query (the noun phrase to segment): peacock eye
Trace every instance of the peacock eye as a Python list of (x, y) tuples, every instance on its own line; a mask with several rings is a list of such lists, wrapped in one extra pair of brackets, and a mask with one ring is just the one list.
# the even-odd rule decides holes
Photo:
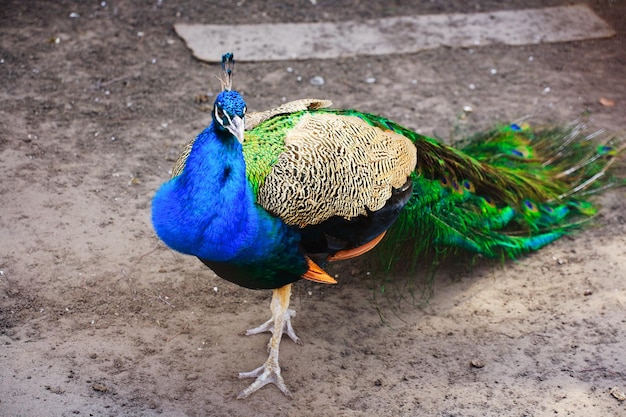
[(223, 125), (224, 117), (225, 119), (225, 114), (223, 110), (221, 108), (217, 107), (216, 107), (214, 112), (217, 120), (219, 123)]

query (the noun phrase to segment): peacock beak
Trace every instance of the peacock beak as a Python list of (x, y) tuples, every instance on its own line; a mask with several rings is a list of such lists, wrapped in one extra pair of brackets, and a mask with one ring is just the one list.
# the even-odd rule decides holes
[(226, 128), (231, 134), (235, 136), (240, 143), (243, 144), (244, 139), (245, 119), (245, 115), (243, 118), (238, 116), (234, 116), (230, 121)]

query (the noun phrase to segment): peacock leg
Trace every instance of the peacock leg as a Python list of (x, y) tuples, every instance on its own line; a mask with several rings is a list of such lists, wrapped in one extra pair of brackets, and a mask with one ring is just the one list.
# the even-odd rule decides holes
[[(291, 318), (296, 315), (296, 311), (292, 309), (286, 309), (284, 314), (283, 333), (288, 335), (291, 340), (298, 344), (301, 344), (300, 338), (296, 335), (291, 322)], [(260, 326), (250, 329), (246, 330), (246, 335), (252, 335), (261, 333), (266, 332), (274, 333), (275, 328), (274, 323), (274, 316)]]
[(288, 309), (291, 292), (291, 283), (280, 288), (274, 290), (271, 304), (272, 318), (260, 326), (254, 329), (248, 330), (246, 334), (255, 334), (266, 331), (272, 332), (272, 336), (269, 343), (269, 354), (268, 358), (263, 365), (252, 371), (239, 373), (239, 378), (249, 378), (256, 377), (255, 381), (238, 395), (239, 399), (245, 398), (258, 390), (267, 384), (272, 383), (276, 385), (286, 396), (291, 397), (291, 394), (286, 385), (281, 375), (281, 370), (278, 362), (279, 358), (279, 345), (284, 332), (296, 343), (300, 343), (300, 339), (295, 335), (291, 322), (291, 317), (295, 316), (295, 311)]

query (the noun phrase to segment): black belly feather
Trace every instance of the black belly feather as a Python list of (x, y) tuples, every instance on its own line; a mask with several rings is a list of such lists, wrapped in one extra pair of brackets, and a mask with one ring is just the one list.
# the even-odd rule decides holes
[(278, 268), (272, 268), (272, 266), (265, 266), (258, 264), (239, 265), (231, 263), (210, 261), (202, 258), (198, 258), (207, 266), (221, 278), (243, 287), (251, 289), (275, 289), (299, 280), (306, 271), (305, 265), (295, 270), (290, 270)]
[(366, 244), (390, 228), (412, 195), (412, 182), (410, 178), (400, 189), (393, 189), (391, 197), (381, 209), (374, 211), (367, 210), (367, 214), (358, 216), (351, 219), (335, 216), (319, 224), (305, 227), (301, 229), (301, 247), (316, 260), (332, 255), (340, 251), (353, 249)]

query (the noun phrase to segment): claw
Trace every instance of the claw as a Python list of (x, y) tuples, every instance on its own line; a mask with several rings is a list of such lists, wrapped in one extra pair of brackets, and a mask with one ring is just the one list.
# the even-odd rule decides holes
[(272, 318), (261, 325), (246, 332), (246, 335), (256, 334), (268, 331), (273, 333), (268, 346), (269, 354), (268, 358), (263, 365), (250, 372), (243, 372), (239, 373), (239, 378), (256, 378), (256, 380), (239, 394), (237, 398), (240, 399), (246, 398), (264, 386), (271, 383), (275, 385), (287, 396), (291, 398), (292, 396), (283, 379), (278, 361), (279, 357), (279, 347), (282, 336), (285, 332), (294, 342), (301, 344), (300, 340), (296, 335), (291, 324), (291, 318), (295, 315), (295, 311), (288, 308), (291, 291), (291, 283), (274, 291), (271, 303)]
[(254, 382), (241, 392), (237, 397), (239, 399), (244, 399), (264, 386), (271, 383), (277, 386), (287, 397), (292, 398), (292, 395), (287, 387), (281, 374), (281, 370), (276, 357), (276, 361), (274, 361), (271, 355), (266, 362), (261, 366), (250, 372), (239, 372), (239, 378), (257, 378)]

